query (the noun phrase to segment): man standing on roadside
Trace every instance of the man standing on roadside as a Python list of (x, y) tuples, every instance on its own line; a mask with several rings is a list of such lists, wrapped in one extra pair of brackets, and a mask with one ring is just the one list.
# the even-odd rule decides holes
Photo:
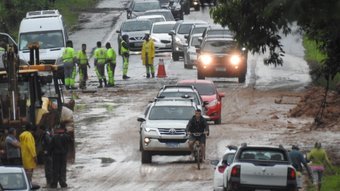
[(105, 74), (105, 70), (106, 54), (106, 50), (100, 46), (102, 46), (102, 45), (100, 41), (97, 42), (97, 47), (94, 52), (94, 64), (96, 73), (99, 81), (99, 85), (98, 88), (102, 88), (103, 86), (102, 82), (103, 83), (104, 81), (104, 86), (107, 86), (107, 83)]
[(80, 82), (79, 87), (81, 89), (86, 89), (86, 82), (88, 78), (87, 66), (89, 69), (90, 67), (88, 60), (88, 57), (86, 51), (86, 44), (82, 44), (82, 50), (79, 51), (77, 57), (77, 61), (79, 69), (79, 78)]
[(129, 57), (130, 53), (129, 46), (129, 36), (125, 34), (125, 35), (122, 36), (121, 47), (121, 53), (123, 60), (123, 77), (122, 77), (125, 81), (125, 79), (129, 79), (131, 77), (127, 76), (127, 75), (129, 63)]
[(154, 44), (153, 40), (150, 40), (150, 36), (149, 34), (145, 34), (144, 40), (142, 48), (142, 53), (141, 58), (142, 56), (143, 65), (145, 65), (146, 69), (146, 78), (150, 78), (150, 71), (151, 73), (151, 77), (154, 78), (155, 76), (154, 62), (155, 50)]
[(112, 45), (108, 42), (106, 43), (107, 53), (106, 58), (107, 66), (108, 80), (108, 87), (113, 87), (115, 84), (114, 78), (116, 63), (116, 53), (111, 46)]
[(73, 48), (73, 44), (72, 41), (68, 40), (66, 43), (66, 47), (63, 52), (62, 56), (62, 60), (64, 65), (64, 73), (65, 83), (66, 89), (75, 89), (74, 84), (75, 84), (74, 75), (75, 65), (76, 61), (76, 57), (75, 52)]
[(50, 152), (52, 156), (53, 170), (53, 176), (51, 186), (51, 188), (57, 188), (58, 184), (59, 183), (62, 188), (66, 188), (68, 186), (66, 182), (66, 171), (67, 159), (68, 147), (71, 140), (69, 135), (66, 132), (65, 128), (57, 128), (59, 129), (55, 129), (54, 135), (52, 138), (50, 145)]
[(32, 180), (33, 172), (37, 164), (37, 156), (36, 152), (35, 141), (33, 136), (31, 132), (33, 129), (34, 128), (32, 124), (27, 124), (23, 133), (20, 134), (19, 138), (21, 145), (21, 150), (22, 160), (23, 166), (26, 172), (28, 180), (31, 182)]
[(22, 164), (21, 160), (20, 149), (20, 144), (16, 137), (17, 133), (16, 129), (14, 128), (10, 128), (8, 132), (8, 135), (5, 140), (7, 153), (7, 164), (10, 165), (16, 166)]

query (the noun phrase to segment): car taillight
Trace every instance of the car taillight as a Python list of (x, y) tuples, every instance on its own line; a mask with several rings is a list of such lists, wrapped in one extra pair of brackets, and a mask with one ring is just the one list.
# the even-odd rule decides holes
[(295, 169), (291, 168), (288, 168), (287, 177), (288, 180), (295, 180), (296, 178), (296, 173)]
[(227, 166), (225, 165), (220, 166), (218, 167), (218, 171), (221, 173), (225, 173), (224, 172)]
[(231, 176), (234, 177), (240, 177), (240, 167), (241, 169), (240, 165), (237, 165), (233, 167), (231, 171)]

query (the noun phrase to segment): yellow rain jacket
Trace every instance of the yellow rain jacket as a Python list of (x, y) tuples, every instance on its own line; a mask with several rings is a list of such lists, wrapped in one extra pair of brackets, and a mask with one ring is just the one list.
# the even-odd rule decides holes
[(34, 159), (37, 155), (36, 156), (36, 152), (35, 141), (33, 135), (28, 131), (24, 131), (24, 132), (20, 134), (19, 138), (21, 146), (21, 154), (22, 158), (23, 166), (25, 169), (33, 169), (36, 167), (36, 163)]
[[(155, 54), (155, 52), (154, 41), (151, 39), (148, 41), (145, 40), (143, 43), (142, 50), (142, 55), (143, 65), (146, 65), (147, 62), (149, 65), (153, 65)], [(147, 58), (146, 58), (146, 54), (147, 54)], [(145, 60), (148, 59), (148, 63), (147, 60)]]

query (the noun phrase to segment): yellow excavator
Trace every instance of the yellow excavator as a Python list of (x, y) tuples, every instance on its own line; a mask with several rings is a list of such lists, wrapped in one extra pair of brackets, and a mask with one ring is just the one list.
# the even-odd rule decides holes
[[(39, 44), (33, 42), (30, 46), (30, 59), (29, 63), (23, 63), (19, 59), (15, 45), (8, 44), (0, 50), (2, 66), (0, 69), (0, 148), (4, 148), (5, 144), (5, 139), (8, 129), (12, 127), (16, 128), (19, 136), (26, 124), (30, 123), (35, 127), (34, 134), (38, 156), (39, 160), (43, 153), (42, 148), (42, 140), (44, 132), (43, 128), (48, 128), (52, 131), (56, 128), (60, 128), (61, 124), (61, 115), (64, 99), (62, 88), (62, 81), (57, 76), (58, 69), (56, 65), (49, 65), (39, 64)], [(72, 132), (71, 134), (73, 142), (70, 146), (71, 154), (69, 154), (69, 160), (74, 161), (75, 152), (74, 145), (74, 133)], [(56, 113), (53, 118), (42, 120), (45, 114), (51, 110), (53, 104), (54, 113)]]

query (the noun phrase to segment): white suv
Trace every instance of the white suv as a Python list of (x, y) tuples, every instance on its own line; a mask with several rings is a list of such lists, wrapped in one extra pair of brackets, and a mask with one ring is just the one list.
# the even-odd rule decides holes
[(249, 146), (244, 143), (236, 152), (233, 163), (228, 168), (224, 175), (224, 189), (229, 191), (252, 190), (260, 190), (283, 191), (297, 191), (296, 171), (292, 165), (287, 151), (281, 146), (263, 146), (253, 145)]
[(140, 129), (140, 149), (142, 154), (141, 161), (143, 163), (152, 163), (152, 155), (181, 155), (190, 154), (190, 150), (188, 146), (188, 138), (186, 134), (186, 127), (189, 121), (194, 114), (194, 111), (198, 108), (192, 99), (184, 99), (178, 100), (178, 98), (170, 99), (168, 98), (164, 99), (160, 98), (149, 104), (144, 116), (137, 119), (141, 122)]

